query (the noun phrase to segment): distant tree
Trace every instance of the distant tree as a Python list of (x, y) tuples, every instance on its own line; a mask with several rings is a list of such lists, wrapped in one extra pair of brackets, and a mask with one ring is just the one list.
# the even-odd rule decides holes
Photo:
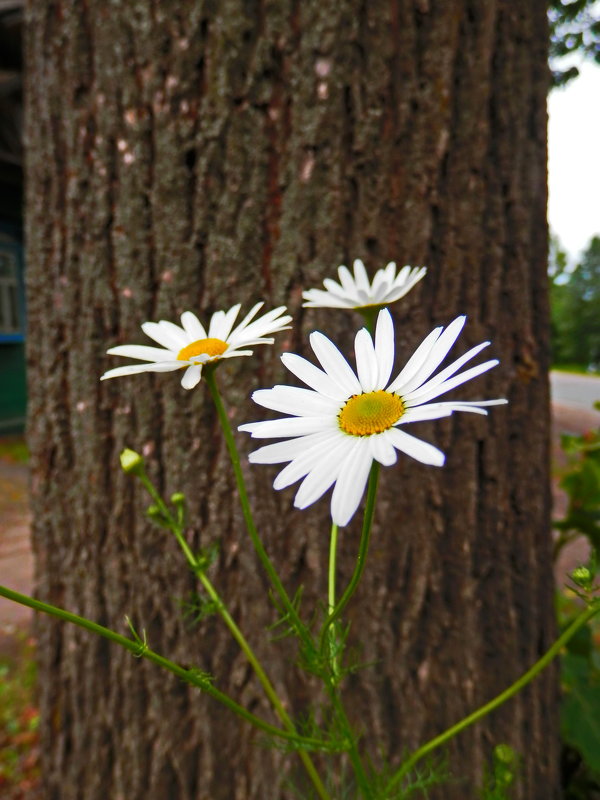
[(587, 367), (600, 364), (600, 237), (594, 236), (591, 241), (580, 262), (573, 271), (568, 272), (566, 258), (556, 239), (551, 239), (549, 265), (549, 273), (551, 278), (552, 334), (553, 362), (557, 364), (576, 364)]
[(579, 70), (576, 66), (570, 65), (564, 69), (559, 69), (557, 61), (568, 55), (579, 54), (600, 64), (600, 18), (594, 7), (597, 3), (593, 0), (550, 0), (548, 13), (550, 32), (549, 58), (552, 70), (552, 86), (563, 86), (569, 81), (578, 76)]

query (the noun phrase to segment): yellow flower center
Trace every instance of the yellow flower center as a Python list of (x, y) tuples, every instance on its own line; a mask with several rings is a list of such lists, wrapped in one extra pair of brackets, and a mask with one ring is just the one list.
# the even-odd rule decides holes
[(396, 395), (382, 390), (351, 396), (341, 411), (338, 418), (341, 430), (348, 434), (356, 436), (362, 436), (380, 433), (392, 427), (400, 418), (404, 412), (404, 405), (401, 399)]
[(228, 346), (226, 342), (216, 338), (205, 338), (193, 342), (181, 349), (176, 360), (188, 361), (193, 357), (198, 355), (207, 354), (212, 357), (219, 356), (224, 353)]

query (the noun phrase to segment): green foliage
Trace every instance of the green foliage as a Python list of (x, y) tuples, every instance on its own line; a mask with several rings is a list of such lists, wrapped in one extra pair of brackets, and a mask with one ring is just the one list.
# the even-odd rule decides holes
[(562, 660), (562, 683), (564, 695), (561, 707), (561, 732), (564, 741), (580, 753), (595, 778), (600, 780), (600, 655), (590, 634), (587, 653), (573, 652), (569, 646)]
[(20, 463), (24, 464), (28, 462), (29, 458), (29, 452), (26, 444), (22, 437), (5, 437), (0, 442), (0, 460), (4, 460), (13, 463)]
[(16, 657), (0, 657), (0, 795), (5, 798), (22, 797), (24, 792), (37, 786), (39, 772), (37, 751), (39, 714), (34, 704), (34, 694), (37, 670), (31, 642), (24, 641)]
[(550, 278), (552, 341), (552, 358), (554, 364), (564, 363), (581, 365), (585, 369), (592, 367), (598, 368), (600, 364), (600, 237), (595, 236), (591, 241), (580, 262), (572, 272), (567, 271), (566, 256), (555, 238), (551, 238), (550, 247), (549, 272)]
[(513, 748), (505, 744), (499, 744), (494, 749), (492, 756), (492, 764), (486, 771), (480, 795), (481, 800), (509, 800), (512, 795), (512, 790), (517, 780), (520, 767), (520, 758)]
[(582, 535), (588, 538), (593, 549), (600, 551), (600, 429), (579, 436), (565, 435), (561, 437), (562, 448), (569, 458), (569, 465), (559, 484), (569, 497), (566, 513), (563, 519), (554, 521), (554, 527), (561, 532), (555, 546), (556, 554), (569, 542)]
[[(563, 776), (566, 800), (589, 800), (600, 787), (600, 653), (598, 647), (600, 640), (600, 628), (597, 621), (592, 620), (570, 639), (561, 660), (561, 676), (563, 695), (561, 706), (561, 733), (564, 745), (563, 764)], [(569, 498), (565, 517), (555, 522), (555, 526), (560, 532), (556, 545), (556, 552), (573, 539), (583, 536), (590, 542), (591, 556), (587, 565), (576, 568), (570, 576), (574, 584), (567, 594), (559, 596), (559, 621), (563, 629), (567, 628), (579, 612), (581, 600), (588, 602), (598, 591), (598, 563), (597, 554), (600, 550), (600, 429), (580, 436), (562, 436), (562, 446), (569, 459), (569, 465), (560, 483)]]
[(552, 76), (553, 86), (561, 86), (579, 75), (577, 67), (573, 66), (563, 69), (558, 69), (557, 61), (567, 56), (579, 54), (600, 64), (600, 20), (597, 14), (593, 9), (594, 0), (550, 0), (548, 11), (550, 34), (549, 56), (552, 67)]

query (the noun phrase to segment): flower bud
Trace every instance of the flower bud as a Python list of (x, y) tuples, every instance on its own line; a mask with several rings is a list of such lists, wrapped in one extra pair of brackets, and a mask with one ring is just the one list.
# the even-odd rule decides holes
[(178, 492), (171, 495), (171, 502), (175, 505), (183, 505), (185, 502), (185, 496), (182, 492)]
[(122, 469), (126, 473), (139, 474), (143, 468), (143, 457), (136, 452), (128, 448), (125, 448), (120, 455), (120, 461)]
[(593, 579), (592, 573), (588, 567), (584, 566), (579, 566), (572, 571), (570, 576), (574, 583), (582, 588), (589, 588)]
[(499, 744), (494, 749), (493, 754), (496, 762), (508, 765), (514, 764), (517, 759), (517, 755), (514, 749), (510, 746), (506, 744)]

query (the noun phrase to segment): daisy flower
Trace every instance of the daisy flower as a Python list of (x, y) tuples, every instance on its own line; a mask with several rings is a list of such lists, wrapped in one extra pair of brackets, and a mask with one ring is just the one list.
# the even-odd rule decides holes
[(274, 489), (282, 489), (302, 479), (293, 504), (301, 510), (314, 503), (334, 484), (331, 502), (332, 521), (341, 527), (349, 523), (363, 496), (373, 459), (386, 467), (396, 463), (398, 450), (425, 464), (442, 466), (446, 457), (439, 449), (401, 429), (406, 424), (448, 416), (457, 411), (486, 414), (485, 406), (504, 404), (506, 400), (469, 401), (453, 400), (440, 402), (435, 399), (497, 365), (497, 360), (490, 360), (460, 372), (489, 342), (477, 345), (442, 370), (436, 373), (463, 328), (466, 317), (460, 316), (445, 328), (437, 326), (424, 340), (397, 376), (390, 381), (394, 359), (394, 329), (388, 309), (379, 312), (374, 340), (364, 327), (355, 337), (356, 374), (333, 343), (319, 331), (310, 335), (310, 343), (322, 369), (296, 354), (286, 353), (281, 356), (284, 365), (310, 389), (281, 385), (253, 392), (252, 399), (264, 407), (290, 416), (272, 420), (244, 424), (238, 428), (257, 438), (280, 438), (285, 440), (264, 446), (249, 455), (251, 463), (271, 464), (289, 462), (275, 479)]
[(357, 258), (354, 262), (354, 275), (343, 265), (338, 268), (340, 283), (328, 278), (323, 281), (326, 290), (312, 289), (303, 292), (304, 307), (319, 307), (360, 309), (365, 307), (382, 306), (390, 304), (398, 300), (408, 293), (413, 287), (426, 274), (426, 268), (405, 266), (396, 274), (396, 262), (389, 262), (386, 267), (377, 271), (372, 282), (370, 284), (364, 263)]
[(145, 334), (162, 346), (161, 348), (141, 345), (123, 345), (110, 348), (107, 353), (141, 360), (146, 363), (123, 366), (109, 370), (102, 376), (101, 380), (144, 372), (165, 372), (186, 369), (180, 384), (186, 389), (193, 389), (200, 381), (203, 364), (233, 357), (252, 355), (252, 350), (244, 349), (259, 344), (272, 344), (275, 340), (267, 335), (289, 328), (292, 317), (283, 314), (285, 307), (281, 306), (255, 319), (257, 313), (264, 303), (258, 302), (235, 328), (233, 327), (241, 307), (239, 303), (228, 310), (213, 313), (207, 331), (195, 315), (188, 310), (181, 315), (181, 327), (169, 321), (144, 322), (141, 327)]

